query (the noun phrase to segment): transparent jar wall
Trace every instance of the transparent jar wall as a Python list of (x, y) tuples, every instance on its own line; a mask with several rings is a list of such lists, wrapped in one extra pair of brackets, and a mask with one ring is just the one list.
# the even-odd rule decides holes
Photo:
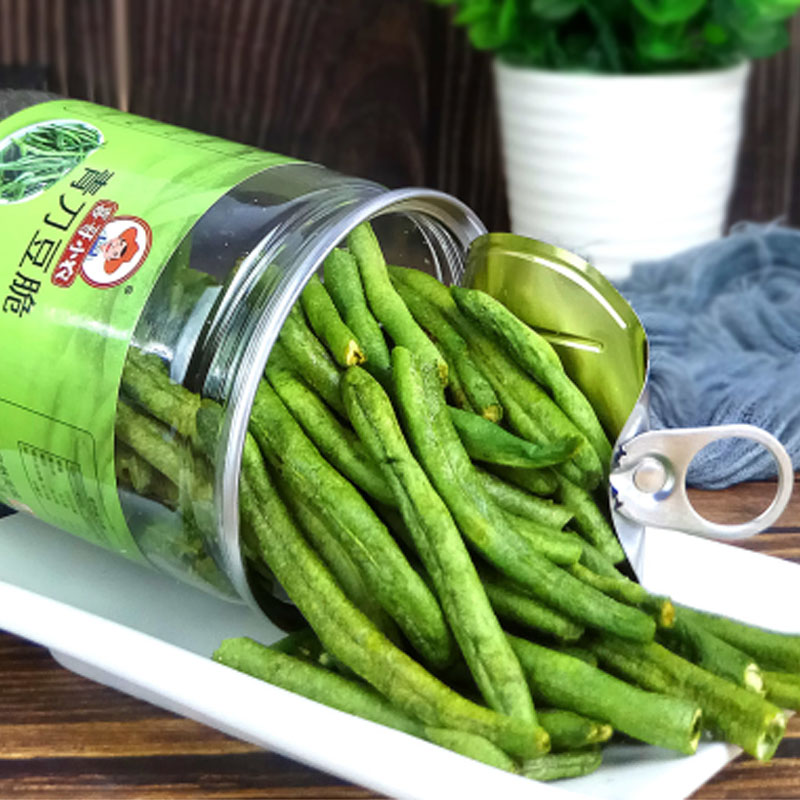
[[(131, 531), (148, 560), (158, 569), (212, 592), (260, 606), (282, 627), (291, 627), (297, 612), (274, 599), (281, 593), (268, 571), (249, 555), (238, 534), (238, 472), (250, 408), (270, 350), (285, 318), (307, 280), (319, 269), (325, 256), (361, 221), (370, 218), (389, 262), (422, 268), (449, 283), (458, 279), (469, 242), (485, 230), (471, 211), (451, 197), (426, 190), (389, 191), (371, 182), (345, 178), (315, 165), (291, 164), (264, 171), (236, 187), (208, 211), (171, 258), (150, 297), (133, 337), (119, 400), (159, 434), (138, 454), (118, 438), (116, 451), (120, 501)], [(159, 373), (155, 382), (170, 380), (205, 398), (199, 419), (214, 419), (213, 435), (204, 424), (202, 435), (195, 433), (193, 418), (167, 424), (169, 412), (153, 425), (154, 411), (137, 402), (136, 363), (145, 354), (144, 370)], [(186, 395), (193, 415), (201, 409), (199, 400)], [(147, 460), (164, 464), (164, 470), (153, 470)]]

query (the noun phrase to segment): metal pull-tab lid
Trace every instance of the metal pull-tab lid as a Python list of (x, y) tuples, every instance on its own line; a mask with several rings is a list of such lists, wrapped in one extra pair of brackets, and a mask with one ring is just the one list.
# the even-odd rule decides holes
[[(732, 424), (713, 427), (659, 430), (642, 433), (621, 445), (616, 465), (610, 476), (616, 511), (636, 523), (677, 530), (708, 538), (734, 540), (750, 537), (773, 524), (783, 512), (791, 496), (794, 478), (792, 463), (785, 449), (775, 437), (763, 429), (748, 424)], [(686, 489), (686, 476), (692, 460), (705, 446), (714, 441), (733, 437), (750, 439), (764, 446), (776, 461), (778, 477), (777, 492), (770, 506), (752, 520), (744, 523), (727, 525), (711, 522), (700, 515), (690, 503)]]

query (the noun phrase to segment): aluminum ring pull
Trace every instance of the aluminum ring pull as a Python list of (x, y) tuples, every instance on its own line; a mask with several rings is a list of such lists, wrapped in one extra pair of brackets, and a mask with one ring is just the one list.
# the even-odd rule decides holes
[[(773, 435), (758, 427), (745, 424), (732, 424), (713, 427), (657, 430), (642, 433), (619, 446), (610, 479), (615, 506), (618, 513), (639, 524), (677, 530), (707, 538), (731, 541), (751, 537), (775, 523), (783, 512), (791, 496), (794, 480), (792, 463), (784, 447)], [(776, 462), (778, 479), (776, 494), (768, 508), (749, 522), (727, 525), (715, 523), (701, 516), (690, 503), (686, 488), (686, 476), (693, 458), (710, 442), (733, 437), (750, 439), (766, 448)]]

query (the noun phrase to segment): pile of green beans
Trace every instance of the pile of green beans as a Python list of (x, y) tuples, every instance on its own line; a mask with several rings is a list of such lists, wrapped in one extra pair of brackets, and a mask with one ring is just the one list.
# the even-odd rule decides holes
[[(612, 448), (589, 403), (570, 380), (551, 346), (495, 300), (475, 290), (449, 289), (429, 274), (387, 265), (373, 231), (364, 224), (324, 264), (324, 282), (314, 277), (286, 319), (256, 395), (242, 461), (240, 497), (242, 550), (252, 574), (282, 588), (299, 612), (290, 622), (303, 627), (270, 647), (233, 634), (213, 654), (218, 662), (327, 705), (403, 731), (501, 769), (540, 781), (567, 778), (595, 770), (615, 732), (691, 755), (704, 729), (741, 747), (761, 761), (771, 758), (786, 726), (782, 706), (800, 707), (800, 640), (676, 606), (629, 580), (601, 491)], [(201, 543), (213, 539), (213, 458), (222, 407), (172, 382), (161, 358), (132, 348), (124, 370), (117, 423), (117, 469), (120, 486), (180, 511)], [(189, 552), (200, 570), (207, 552)]]

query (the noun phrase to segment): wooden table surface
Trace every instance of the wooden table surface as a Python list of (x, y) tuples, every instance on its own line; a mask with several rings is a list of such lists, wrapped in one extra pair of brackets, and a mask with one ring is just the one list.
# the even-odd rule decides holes
[[(378, 795), (230, 737), (79, 677), (59, 667), (45, 649), (0, 632), (0, 798), (51, 798), (59, 800), (82, 800), (136, 798), (373, 798)], [(693, 795), (696, 800), (715, 798), (800, 798), (800, 717), (794, 717), (773, 761), (765, 766), (746, 756), (736, 759)], [(719, 521), (744, 521), (767, 505), (775, 488), (768, 483), (751, 483), (720, 492), (692, 492), (692, 499), (700, 512)], [(796, 492), (789, 508), (775, 527), (743, 546), (800, 563), (800, 492)]]

